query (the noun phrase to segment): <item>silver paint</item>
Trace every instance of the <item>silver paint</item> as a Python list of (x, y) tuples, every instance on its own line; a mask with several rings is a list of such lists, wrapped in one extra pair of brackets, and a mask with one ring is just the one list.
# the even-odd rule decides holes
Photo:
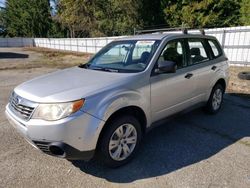
[[(199, 35), (167, 34), (155, 34), (153, 35), (142, 35), (118, 40), (149, 39), (156, 39), (161, 41), (160, 45), (151, 60), (148, 66), (143, 72), (135, 73), (124, 73), (106, 72), (91, 70), (75, 67), (48, 74), (23, 83), (15, 88), (14, 92), (19, 96), (35, 105), (42, 103), (50, 103), (67, 102), (85, 98), (85, 103), (82, 109), (76, 113), (66, 118), (56, 121), (47, 121), (35, 119), (31, 119), (25, 121), (13, 113), (9, 103), (6, 107), (6, 115), (10, 121), (20, 133), (29, 140), (63, 141), (81, 151), (95, 150), (100, 133), (109, 117), (118, 110), (125, 107), (135, 106), (141, 109), (145, 114), (147, 122), (146, 128), (149, 128), (153, 122), (180, 111), (194, 104), (207, 101), (214, 85), (219, 79), (224, 79), (227, 83), (228, 79), (228, 64), (224, 57), (220, 58), (200, 64), (181, 69), (175, 73), (152, 76), (151, 74), (154, 66), (160, 54), (167, 42), (174, 39), (181, 38), (205, 38), (216, 39), (213, 37)], [(188, 73), (195, 75), (190, 80), (183, 77)], [(216, 71), (210, 70), (215, 64), (217, 67)]]

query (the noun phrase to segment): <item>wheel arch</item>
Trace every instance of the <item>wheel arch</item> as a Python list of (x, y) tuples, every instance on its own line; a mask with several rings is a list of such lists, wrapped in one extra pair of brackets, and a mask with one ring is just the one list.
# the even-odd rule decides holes
[(222, 85), (222, 86), (224, 90), (223, 92), (224, 92), (226, 91), (227, 83), (225, 78), (221, 77), (219, 78), (214, 80), (211, 84), (209, 88), (209, 89), (206, 94), (205, 101), (208, 101), (211, 95), (211, 91), (212, 92), (214, 87), (218, 84)]
[(218, 79), (216, 83), (215, 83), (213, 87), (214, 87), (218, 84), (220, 84), (223, 88), (225, 93), (226, 88), (227, 84), (226, 86), (226, 82), (224, 78), (219, 78), (221, 79)]
[(108, 127), (108, 125), (111, 121), (120, 116), (125, 115), (130, 115), (136, 118), (139, 122), (141, 126), (142, 132), (144, 134), (146, 133), (147, 123), (147, 118), (145, 113), (140, 107), (136, 106), (125, 106), (127, 107), (123, 107), (114, 112), (109, 116), (102, 129), (99, 136), (97, 143), (97, 148), (99, 145), (99, 143), (102, 138), (103, 134)]

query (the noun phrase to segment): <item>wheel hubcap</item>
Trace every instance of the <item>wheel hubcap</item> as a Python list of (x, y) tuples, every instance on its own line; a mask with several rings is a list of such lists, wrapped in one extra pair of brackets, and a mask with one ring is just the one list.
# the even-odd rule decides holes
[(123, 124), (115, 130), (115, 131), (112, 135), (109, 142), (109, 153), (112, 159), (119, 161), (123, 160), (130, 156), (134, 149), (136, 145), (137, 141), (137, 132), (135, 128), (132, 124)]
[(218, 90), (215, 90), (212, 101), (212, 105), (214, 110), (218, 110), (220, 107), (222, 100), (222, 93), (221, 89), (216, 89)]

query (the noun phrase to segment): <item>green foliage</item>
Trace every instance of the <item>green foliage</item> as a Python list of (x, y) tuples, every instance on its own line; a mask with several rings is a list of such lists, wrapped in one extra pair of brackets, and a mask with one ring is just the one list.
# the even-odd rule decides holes
[(60, 0), (58, 3), (58, 19), (62, 25), (70, 30), (70, 36), (73, 37), (103, 36), (107, 36), (127, 34), (133, 34), (133, 27), (138, 27), (138, 8), (139, 2), (132, 0), (94, 0), (90, 1), (82, 0)]
[[(193, 28), (208, 27), (219, 27), (236, 26), (241, 24), (250, 25), (250, 0), (153, 0), (63, 0), (6, 0), (6, 12), (0, 11), (0, 27), (5, 27), (8, 36), (13, 37), (88, 37), (109, 36), (133, 34), (134, 28), (144, 28), (176, 27), (185, 26)], [(50, 2), (57, 5), (52, 10), (50, 7)]]
[(250, 25), (250, 0), (242, 0), (240, 12), (241, 14), (241, 19), (240, 19), (243, 25)]
[(0, 36), (5, 36), (6, 35), (5, 26), (5, 16), (4, 18), (5, 15), (5, 11), (4, 13), (5, 10), (4, 9), (0, 9)]
[(0, 26), (3, 26), (4, 24), (4, 10), (2, 9), (0, 9)]
[(165, 9), (164, 4), (165, 4), (163, 0), (153, 0), (155, 1), (149, 0), (140, 0), (141, 3), (140, 4), (139, 14), (140, 18), (140, 23), (143, 27), (152, 26), (156, 27), (160, 27), (164, 26), (165, 23), (166, 25), (164, 18), (165, 15), (163, 10)]
[(4, 11), (4, 9), (0, 9), (0, 27), (2, 28), (5, 24)]
[(54, 18), (51, 23), (50, 26), (48, 33), (48, 37), (55, 38), (62, 38), (67, 37), (67, 29), (62, 27), (62, 25)]
[(61, 24), (65, 27), (69, 29), (70, 33), (70, 37), (74, 37), (89, 36), (92, 28), (93, 28), (94, 24), (94, 19), (93, 10), (95, 6), (94, 5), (94, 1), (80, 0), (60, 0), (58, 3), (58, 19)]
[(110, 36), (120, 35), (133, 34), (135, 26), (136, 27), (138, 27), (139, 23), (139, 14), (138, 16), (139, 8), (139, 1), (137, 0), (96, 0), (95, 3), (96, 8), (94, 14), (95, 18), (96, 30), (97, 35)]
[(48, 36), (48, 32), (51, 25), (51, 21), (50, 10), (49, 0), (17, 0), (19, 1), (13, 0), (7, 0), (6, 3), (6, 27), (8, 35), (11, 37), (17, 36), (22, 37), (46, 37)]
[(175, 27), (183, 25), (188, 26), (192, 28), (207, 27), (220, 27), (235, 26), (239, 24), (240, 9), (240, 5), (239, 1), (235, 0), (205, 0), (201, 1), (193, 0), (180, 0), (176, 1), (166, 1), (164, 12), (165, 12), (165, 19), (168, 25), (172, 27)]

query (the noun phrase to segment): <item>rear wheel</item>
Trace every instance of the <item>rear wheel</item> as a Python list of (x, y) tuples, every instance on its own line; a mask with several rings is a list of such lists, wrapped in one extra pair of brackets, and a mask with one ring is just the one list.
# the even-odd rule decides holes
[(212, 90), (211, 94), (206, 106), (206, 111), (211, 114), (217, 114), (220, 109), (223, 101), (224, 89), (221, 85), (222, 84), (216, 84)]
[(118, 167), (125, 164), (131, 160), (137, 152), (142, 136), (141, 128), (140, 124), (136, 118), (132, 116), (123, 116), (114, 119), (108, 124), (103, 133), (101, 139), (99, 143), (98, 156), (99, 160), (109, 167)]

